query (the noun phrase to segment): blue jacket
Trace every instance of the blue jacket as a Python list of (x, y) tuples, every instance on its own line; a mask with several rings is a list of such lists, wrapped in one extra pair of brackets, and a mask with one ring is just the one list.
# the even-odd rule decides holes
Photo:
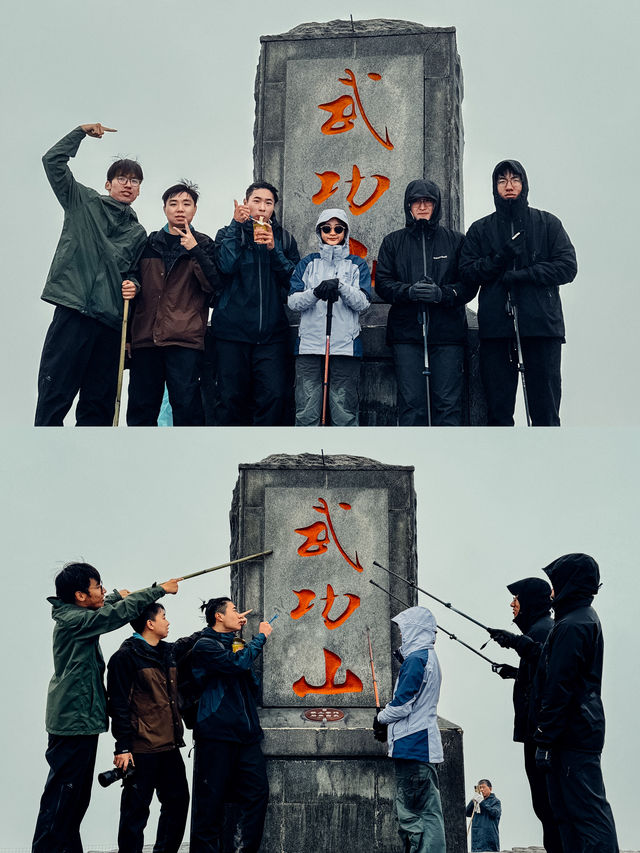
[(270, 251), (263, 245), (256, 244), (253, 239), (253, 225), (251, 221), (240, 223), (235, 220), (217, 232), (215, 243), (215, 260), (221, 274), (222, 288), (215, 305), (212, 317), (212, 328), (216, 338), (254, 344), (270, 343), (288, 339), (289, 325), (284, 309), (289, 288), (290, 277), (299, 259), (299, 252), (294, 238), (279, 225), (273, 215), (272, 219), (275, 247)]
[(194, 677), (203, 687), (194, 732), (194, 738), (237, 742), (248, 744), (262, 740), (263, 734), (259, 721), (255, 696), (259, 682), (250, 667), (261, 652), (267, 637), (261, 633), (251, 639), (245, 648), (235, 653), (231, 650), (235, 632), (225, 633), (217, 632), (208, 626), (193, 648), (192, 657), (192, 668)]
[[(369, 308), (371, 291), (371, 280), (368, 267), (363, 259), (349, 253), (349, 226), (347, 217), (343, 209), (329, 209), (321, 211), (316, 226), (320, 251), (309, 254), (298, 263), (291, 279), (288, 305), (290, 309), (301, 312), (297, 354), (325, 354), (327, 302), (319, 299), (314, 295), (313, 290), (324, 280), (335, 278), (339, 279), (339, 299), (333, 304), (330, 349), (331, 355), (362, 356), (359, 314)], [(345, 223), (346, 231), (343, 243), (334, 247), (323, 243), (320, 234), (320, 225), (335, 217)]]
[[(479, 811), (473, 816), (471, 834), (471, 851), (499, 851), (500, 847), (498, 826), (501, 815), (501, 802), (492, 792), (488, 797), (479, 804)], [(469, 818), (473, 814), (474, 804), (473, 800), (467, 805), (466, 814)]]
[(389, 757), (413, 759), (429, 763), (443, 763), (443, 753), (441, 739), (437, 721), (437, 704), (440, 692), (441, 674), (439, 663), (433, 647), (435, 642), (436, 622), (431, 612), (425, 607), (412, 607), (400, 613), (391, 620), (398, 624), (402, 633), (402, 644), (400, 651), (404, 659), (394, 690), (393, 700), (378, 714), (379, 722), (388, 724)]

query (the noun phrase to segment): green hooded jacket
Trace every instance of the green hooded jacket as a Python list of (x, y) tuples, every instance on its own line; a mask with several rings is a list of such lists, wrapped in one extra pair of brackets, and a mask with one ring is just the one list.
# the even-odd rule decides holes
[(53, 637), (54, 674), (49, 684), (46, 711), (46, 729), (49, 734), (68, 736), (100, 734), (108, 729), (105, 688), (103, 678), (105, 666), (99, 643), (100, 635), (124, 626), (142, 612), (144, 608), (166, 594), (161, 586), (154, 586), (129, 594), (124, 600), (116, 590), (106, 597), (104, 606), (95, 610), (64, 602), (55, 597), (47, 598), (52, 606), (52, 617), (55, 622)]
[(123, 312), (122, 282), (135, 266), (146, 242), (146, 233), (130, 206), (76, 182), (67, 163), (77, 152), (80, 144), (86, 134), (79, 126), (53, 146), (43, 157), (43, 165), (52, 188), (65, 213), (63, 228), (42, 295), (42, 299), (53, 304), (74, 309), (115, 329), (121, 328)]

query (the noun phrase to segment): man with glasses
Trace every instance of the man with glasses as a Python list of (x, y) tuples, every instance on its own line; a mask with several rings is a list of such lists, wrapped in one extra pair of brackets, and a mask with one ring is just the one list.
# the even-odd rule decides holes
[(68, 563), (55, 578), (56, 596), (48, 598), (54, 619), (53, 650), (54, 673), (49, 684), (46, 708), (46, 728), (48, 735), (46, 758), (50, 768), (41, 801), (32, 846), (32, 853), (81, 853), (80, 826), (89, 804), (99, 734), (107, 730), (107, 705), (103, 678), (105, 666), (99, 643), (102, 634), (116, 630), (134, 619), (150, 604), (165, 595), (177, 593), (179, 580), (174, 579), (131, 593), (127, 590), (115, 591), (108, 595), (96, 568), (86, 563)]
[(561, 347), (565, 340), (565, 328), (558, 286), (573, 281), (577, 272), (575, 250), (559, 219), (550, 213), (529, 207), (527, 174), (521, 164), (514, 160), (503, 160), (495, 167), (492, 178), (495, 212), (473, 223), (467, 233), (460, 260), (461, 278), (479, 292), (480, 371), (487, 398), (489, 426), (512, 426), (518, 378), (518, 364), (523, 365), (530, 422), (535, 426), (560, 426), (559, 410), (561, 395)]
[(146, 233), (130, 206), (139, 195), (143, 174), (138, 162), (127, 159), (116, 160), (107, 170), (106, 196), (76, 182), (67, 163), (76, 153), (85, 136), (100, 138), (112, 129), (98, 123), (78, 126), (44, 155), (43, 164), (51, 186), (64, 211), (63, 228), (41, 299), (56, 305), (53, 319), (46, 336), (41, 359), (38, 380), (38, 399), (35, 420), (35, 426), (61, 426), (77, 394), (76, 422), (77, 426), (109, 426), (113, 423), (123, 311), (122, 282), (135, 265), (146, 241)]
[(391, 304), (387, 322), (386, 341), (392, 349), (397, 382), (398, 422), (400, 426), (462, 426), (463, 369), (466, 334), (465, 303), (474, 296), (473, 288), (464, 288), (459, 282), (458, 261), (463, 240), (462, 234), (439, 224), (441, 212), (440, 188), (432, 181), (416, 180), (409, 183), (405, 191), (404, 205), (405, 227), (386, 236), (380, 247), (375, 278), (375, 290), (382, 300)]

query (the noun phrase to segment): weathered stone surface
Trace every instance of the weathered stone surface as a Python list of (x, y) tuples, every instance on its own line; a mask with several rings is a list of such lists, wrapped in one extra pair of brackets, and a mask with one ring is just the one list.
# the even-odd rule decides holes
[[(426, 27), (418, 23), (386, 19), (301, 24), (286, 33), (262, 36), (255, 90), (254, 177), (268, 179), (282, 190), (281, 220), (296, 237), (303, 255), (316, 248), (313, 226), (322, 207), (343, 207), (351, 216), (352, 235), (361, 245), (356, 251), (364, 256), (373, 272), (382, 236), (404, 226), (403, 199), (406, 183), (422, 176), (436, 181), (442, 190), (443, 224), (460, 230), (463, 218), (462, 187), (463, 126), (461, 110), (463, 83), (454, 27)], [(386, 317), (390, 306), (380, 304), (374, 292), (372, 307), (362, 317), (363, 364), (361, 374), (360, 424), (367, 427), (397, 424), (396, 385), (390, 350), (385, 343)], [(468, 342), (464, 420), (471, 425), (486, 422), (482, 393), (477, 372), (477, 338), (471, 331)], [(293, 337), (300, 318), (289, 313)], [(469, 315), (471, 328), (476, 317)]]
[[(269, 616), (274, 608), (280, 613), (264, 653), (261, 719), (272, 794), (261, 853), (300, 853), (305, 850), (343, 851), (347, 845), (352, 853), (397, 850), (398, 843), (393, 804), (394, 781), (393, 764), (386, 755), (386, 746), (372, 739), (371, 724), (375, 709), (366, 641), (366, 626), (371, 629), (381, 701), (388, 702), (397, 665), (391, 653), (400, 638), (389, 618), (404, 607), (367, 583), (371, 578), (407, 604), (415, 604), (415, 590), (372, 565), (375, 559), (414, 583), (417, 577), (416, 530), (416, 502), (412, 466), (390, 466), (364, 457), (277, 454), (258, 463), (240, 465), (231, 513), (232, 558), (273, 547), (274, 554), (232, 569), (232, 595), (242, 608), (254, 607), (247, 633), (255, 631), (263, 613)], [(466, 851), (462, 746), (462, 732), (455, 724), (440, 719), (445, 759), (439, 769), (449, 853)], [(301, 672), (311, 685), (321, 684), (326, 674), (317, 657), (324, 647), (334, 650), (362, 679), (363, 691), (300, 697), (292, 688), (294, 676)], [(351, 593), (361, 596), (361, 604), (343, 624), (332, 630), (324, 626), (322, 610), (329, 582), (335, 588), (336, 602), (325, 615), (334, 619), (344, 606), (337, 603), (343, 580)], [(303, 558), (298, 551), (308, 535), (295, 531), (316, 521), (328, 524), (327, 514), (313, 510), (325, 500), (333, 519), (324, 552)], [(345, 718), (336, 722), (307, 720), (302, 714), (307, 706), (340, 708)], [(312, 608), (298, 619), (293, 618), (302, 588), (316, 592)], [(337, 539), (350, 560), (357, 554), (362, 573), (355, 570), (336, 546)], [(343, 667), (337, 673), (335, 685), (343, 683)]]

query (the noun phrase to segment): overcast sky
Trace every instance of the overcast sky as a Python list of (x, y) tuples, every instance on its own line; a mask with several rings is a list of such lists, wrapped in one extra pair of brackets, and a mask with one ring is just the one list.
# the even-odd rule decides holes
[[(0, 794), (4, 815), (0, 847), (29, 844), (46, 771), (44, 717), (46, 691), (51, 672), (51, 618), (45, 597), (53, 592), (54, 575), (67, 560), (85, 559), (98, 567), (108, 588), (134, 588), (226, 561), (229, 551), (229, 510), (239, 462), (256, 462), (275, 452), (348, 453), (414, 467), (418, 504), (419, 585), (487, 624), (510, 627), (508, 582), (541, 573), (539, 569), (564, 552), (585, 551), (599, 560), (604, 584), (595, 604), (602, 620), (606, 645), (603, 699), (608, 722), (603, 767), (623, 849), (638, 849), (636, 763), (640, 742), (637, 724), (639, 639), (635, 629), (638, 549), (637, 490), (640, 467), (635, 430), (506, 431), (499, 444), (493, 431), (437, 431), (438, 441), (427, 441), (421, 430), (264, 430), (258, 451), (253, 430), (188, 431), (32, 430), (5, 430), (2, 480), (7, 486), (0, 512), (4, 523), (4, 682), (6, 686), (1, 733), (5, 771), (0, 778)], [(436, 646), (444, 673), (439, 713), (463, 728), (467, 792), (482, 775), (491, 778), (504, 809), (501, 831), (503, 847), (541, 843), (541, 836), (530, 806), (520, 747), (512, 742), (511, 683), (500, 680), (484, 662), (440, 633)], [(174, 638), (199, 628), (197, 608), (202, 598), (228, 593), (228, 570), (184, 583), (178, 596), (165, 599)], [(86, 843), (114, 843), (117, 828), (118, 790), (96, 788), (83, 831)], [(487, 634), (441, 606), (423, 599), (443, 626), (479, 649)], [(97, 769), (107, 769), (112, 759), (112, 736), (101, 737)], [(106, 658), (129, 633), (126, 628), (102, 639)], [(490, 644), (486, 653), (495, 660), (516, 663), (515, 655)]]
[[(119, 130), (101, 140), (85, 139), (72, 165), (79, 181), (101, 189), (107, 166), (115, 155), (139, 156), (146, 176), (136, 210), (148, 231), (162, 226), (161, 192), (182, 176), (197, 181), (203, 192), (195, 225), (211, 235), (230, 220), (234, 203), (252, 179), (253, 89), (261, 34), (282, 33), (303, 22), (339, 17), (340, 7), (301, 0), (225, 3), (196, 0), (184, 5), (174, 0), (112, 0), (107, 4), (91, 0), (28, 1), (9, 5), (4, 13), (0, 55), (5, 86), (3, 108), (6, 203), (0, 207), (5, 282), (2, 380), (12, 391), (4, 423), (22, 425), (33, 423), (39, 355), (53, 309), (39, 299), (62, 223), (62, 213), (39, 163), (43, 153), (77, 124), (100, 121)], [(635, 230), (637, 193), (635, 154), (640, 127), (636, 87), (639, 61), (636, 39), (640, 5), (632, 0), (540, 0), (534, 3), (514, 3), (510, 0), (398, 0), (392, 7), (380, 0), (356, 0), (341, 13), (346, 18), (397, 17), (433, 26), (455, 26), (464, 76), (464, 170), (466, 225), (493, 209), (490, 175), (497, 162), (507, 156), (521, 160), (529, 174), (531, 204), (558, 214), (576, 246), (579, 268), (577, 280), (562, 289), (568, 341), (564, 351), (564, 396), (561, 414), (565, 425), (637, 425), (640, 421), (638, 395), (634, 394), (638, 300)]]
[[(56, 4), (37, 1), (6, 7), (0, 41), (4, 99), (5, 204), (0, 206), (5, 297), (0, 365), (3, 396), (2, 461), (5, 699), (2, 710), (1, 847), (29, 846), (45, 773), (44, 704), (51, 667), (51, 622), (45, 597), (53, 591), (53, 577), (65, 561), (83, 558), (97, 565), (108, 585), (136, 587), (225, 560), (229, 545), (228, 513), (239, 462), (256, 462), (273, 452), (349, 453), (416, 467), (420, 583), (486, 622), (510, 625), (508, 581), (535, 574), (558, 554), (586, 550), (600, 562), (605, 585), (596, 600), (606, 636), (604, 697), (608, 728), (603, 767), (623, 849), (640, 847), (635, 815), (638, 700), (636, 609), (638, 534), (638, 429), (637, 354), (636, 172), (639, 5), (631, 0), (558, 0), (516, 4), (505, 0), (398, 0), (395, 5), (369, 0), (339, 10), (303, 0), (214, 4), (207, 0), (181, 4), (168, 0), (60, 0)], [(567, 325), (562, 430), (326, 430), (77, 431), (32, 429), (39, 355), (53, 309), (39, 299), (63, 219), (39, 162), (44, 151), (79, 123), (101, 121), (119, 129), (118, 135), (84, 141), (72, 167), (79, 181), (98, 188), (114, 155), (139, 155), (147, 176), (136, 209), (148, 231), (162, 225), (160, 193), (181, 176), (196, 180), (203, 191), (195, 226), (211, 235), (226, 222), (252, 175), (253, 87), (261, 34), (279, 33), (323, 15), (331, 17), (397, 17), (434, 26), (456, 26), (465, 83), (465, 224), (492, 210), (490, 176), (495, 163), (508, 155), (521, 160), (529, 173), (531, 203), (559, 215), (578, 250), (579, 277), (562, 291)], [(531, 811), (519, 746), (512, 743), (511, 684), (503, 682), (484, 663), (440, 634), (437, 646), (445, 676), (439, 713), (463, 727), (468, 794), (480, 775), (492, 778), (503, 804), (502, 845), (542, 843)], [(228, 591), (226, 576), (194, 581), (168, 602), (174, 636), (194, 630), (195, 610), (202, 597)], [(96, 789), (83, 829), (87, 844), (115, 842), (119, 791)], [(478, 646), (483, 633), (432, 605), (443, 625)], [(111, 762), (111, 736), (101, 738), (99, 770)], [(127, 636), (123, 630), (103, 640), (106, 656)]]

